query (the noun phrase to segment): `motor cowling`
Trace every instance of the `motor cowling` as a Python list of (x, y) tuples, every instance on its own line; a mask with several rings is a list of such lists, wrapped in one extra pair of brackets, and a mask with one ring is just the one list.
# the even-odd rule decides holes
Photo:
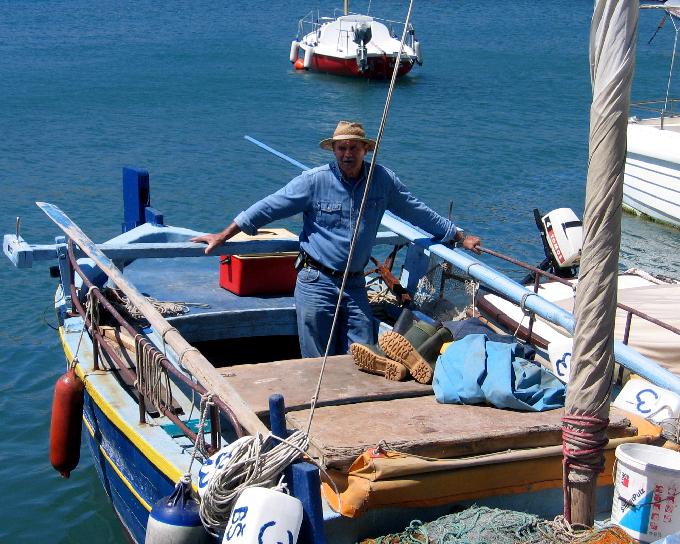
[(80, 450), (84, 393), (84, 382), (75, 374), (75, 369), (71, 368), (58, 379), (55, 385), (52, 408), (50, 435), (50, 461), (52, 465), (63, 477), (68, 478), (71, 471), (77, 467), (80, 456)]
[(547, 242), (553, 257), (555, 265), (560, 268), (570, 268), (578, 265), (580, 261), (583, 237), (582, 228), (582, 223), (571, 208), (558, 208), (543, 216), (541, 220), (546, 237)]

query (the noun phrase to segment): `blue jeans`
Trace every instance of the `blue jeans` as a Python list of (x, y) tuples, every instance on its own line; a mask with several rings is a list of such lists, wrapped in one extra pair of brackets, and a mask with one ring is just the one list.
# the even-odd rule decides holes
[[(295, 290), (295, 300), (299, 340), (302, 357), (322, 357), (325, 353), (330, 333), (342, 279), (332, 277), (313, 268), (305, 267), (298, 272)], [(344, 354), (348, 352), (350, 344), (354, 342), (373, 344), (376, 342), (377, 324), (373, 317), (366, 292), (364, 276), (360, 274), (349, 278), (346, 285), (333, 339), (328, 355)]]

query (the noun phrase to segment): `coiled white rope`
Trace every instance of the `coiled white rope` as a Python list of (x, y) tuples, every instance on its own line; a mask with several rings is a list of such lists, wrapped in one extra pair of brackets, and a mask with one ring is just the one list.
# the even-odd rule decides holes
[(275, 486), (283, 470), (307, 450), (309, 442), (307, 434), (301, 431), (295, 431), (286, 439), (270, 435), (264, 437), (260, 434), (244, 437), (234, 443), (230, 458), (214, 472), (201, 501), (199, 513), (204, 526), (210, 530), (217, 532), (225, 527), (229, 520), (233, 504), (243, 490), (249, 487), (271, 487)]

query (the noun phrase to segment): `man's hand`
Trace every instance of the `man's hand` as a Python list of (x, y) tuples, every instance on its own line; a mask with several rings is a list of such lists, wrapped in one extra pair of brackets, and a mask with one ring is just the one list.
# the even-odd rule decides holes
[(481, 246), (481, 240), (478, 236), (470, 235), (465, 237), (462, 242), (462, 246), (466, 249), (470, 250), (479, 255), (481, 252), (477, 246)]
[(206, 255), (210, 254), (215, 248), (221, 246), (227, 240), (222, 233), (216, 233), (214, 234), (209, 234), (195, 237), (190, 239), (191, 242), (202, 243), (206, 243), (207, 245), (205, 252)]
[(241, 231), (241, 230), (236, 223), (232, 222), (229, 226), (219, 233), (208, 234), (195, 237), (190, 239), (191, 242), (202, 243), (208, 244), (205, 250), (205, 254), (208, 255), (216, 248), (222, 245), (229, 239)]

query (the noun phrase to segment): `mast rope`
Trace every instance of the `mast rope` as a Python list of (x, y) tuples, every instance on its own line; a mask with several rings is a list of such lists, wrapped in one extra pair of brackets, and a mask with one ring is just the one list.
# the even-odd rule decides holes
[(574, 468), (582, 473), (599, 474), (604, 470), (604, 459), (603, 448), (609, 442), (606, 433), (610, 420), (586, 415), (564, 415), (562, 419), (563, 457), (564, 471), (563, 475), (564, 503), (564, 515), (567, 521), (571, 523), (571, 487), (568, 483), (567, 479), (572, 482), (578, 482), (589, 481), (589, 476), (575, 472), (569, 469)]
[(390, 107), (398, 70), (400, 65), (413, 5), (413, 0), (410, 0), (401, 39), (399, 52), (396, 58), (379, 128), (376, 139), (376, 144), (373, 152), (365, 187), (350, 244), (347, 262), (343, 275), (331, 328), (319, 375), (317, 385), (310, 404), (310, 412), (308, 420), (306, 433), (309, 434), (319, 394), (327, 360), (333, 340), (342, 301), (355, 248), (359, 228), (362, 220), (367, 199), (369, 193), (386, 122)]

